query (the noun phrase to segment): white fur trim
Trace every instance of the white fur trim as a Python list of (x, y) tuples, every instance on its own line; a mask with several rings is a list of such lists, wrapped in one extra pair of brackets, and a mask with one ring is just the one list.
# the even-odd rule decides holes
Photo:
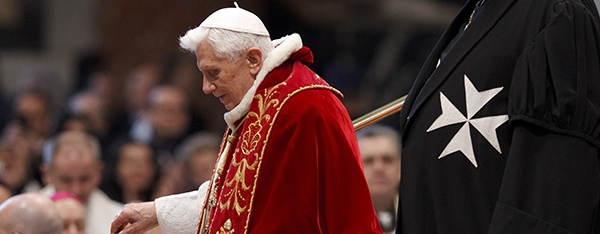
[(235, 123), (244, 116), (246, 115), (249, 110), (252, 101), (258, 87), (264, 79), (271, 71), (279, 66), (289, 58), (294, 53), (302, 48), (302, 41), (299, 35), (295, 33), (273, 41), (272, 42), (275, 48), (268, 54), (266, 59), (263, 62), (261, 69), (257, 75), (252, 87), (247, 92), (240, 103), (230, 111), (224, 114), (224, 118), (226, 122), (231, 129), (235, 129), (236, 127)]

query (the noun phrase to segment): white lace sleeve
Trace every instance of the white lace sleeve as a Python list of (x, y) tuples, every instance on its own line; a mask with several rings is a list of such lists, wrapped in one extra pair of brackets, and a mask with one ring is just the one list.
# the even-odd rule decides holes
[(201, 212), (202, 203), (204, 202), (208, 185), (208, 181), (201, 185), (197, 191), (167, 196), (155, 199), (155, 204), (158, 221), (161, 230), (163, 234), (174, 234), (195, 233)]

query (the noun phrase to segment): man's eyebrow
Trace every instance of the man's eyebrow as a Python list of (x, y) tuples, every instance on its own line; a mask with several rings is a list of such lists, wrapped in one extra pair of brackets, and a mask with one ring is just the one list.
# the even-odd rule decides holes
[(209, 63), (205, 63), (207, 62), (203, 63), (198, 63), (198, 66), (199, 70), (203, 71), (204, 70), (212, 70), (216, 69), (213, 64)]

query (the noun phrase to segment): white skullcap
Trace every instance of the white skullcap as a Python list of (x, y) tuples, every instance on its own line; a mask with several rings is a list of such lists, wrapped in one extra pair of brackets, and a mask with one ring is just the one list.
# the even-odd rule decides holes
[(260, 18), (254, 14), (246, 10), (237, 7), (235, 8), (224, 8), (217, 11), (213, 13), (204, 20), (200, 25), (200, 27), (225, 29), (233, 31), (241, 32), (259, 35), (264, 36), (269, 36), (269, 33)]

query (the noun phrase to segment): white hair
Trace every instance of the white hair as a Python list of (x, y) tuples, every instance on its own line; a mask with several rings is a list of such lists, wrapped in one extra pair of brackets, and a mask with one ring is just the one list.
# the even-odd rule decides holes
[(215, 28), (208, 28), (199, 26), (186, 32), (184, 36), (180, 38), (180, 45), (182, 48), (191, 52), (195, 52), (197, 46), (206, 40), (213, 48), (215, 52), (215, 56), (219, 58), (227, 58), (231, 64), (237, 62), (245, 51), (253, 47), (259, 48), (263, 55), (263, 61), (272, 50), (274, 47), (269, 36), (264, 36), (248, 33), (238, 32), (225, 29)]

